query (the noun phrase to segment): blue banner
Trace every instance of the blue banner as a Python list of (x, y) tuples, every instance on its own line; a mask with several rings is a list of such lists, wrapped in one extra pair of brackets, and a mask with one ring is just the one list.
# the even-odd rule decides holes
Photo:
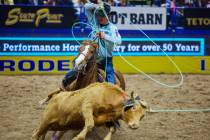
[[(113, 55), (118, 56), (118, 55), (129, 56), (165, 56), (166, 54), (172, 56), (202, 56), (205, 54), (204, 45), (204, 38), (151, 38), (151, 40), (147, 38), (123, 38), (122, 44), (115, 47)], [(12, 38), (0, 37), (0, 56), (72, 56), (77, 54), (80, 46), (73, 38)], [(76, 38), (81, 42), (88, 38)]]

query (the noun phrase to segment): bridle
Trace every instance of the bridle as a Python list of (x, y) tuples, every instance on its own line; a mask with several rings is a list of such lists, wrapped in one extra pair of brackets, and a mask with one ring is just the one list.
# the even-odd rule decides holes
[[(86, 67), (88, 63), (92, 63), (88, 61), (94, 56), (96, 55), (94, 53), (93, 55), (89, 60), (87, 56), (89, 53), (89, 52), (86, 54), (82, 52), (79, 51), (79, 53), (72, 62), (73, 64), (73, 69), (77, 70), (75, 71), (81, 71), (84, 75), (86, 71)], [(81, 61), (77, 68), (75, 66), (75, 62), (76, 60), (81, 54), (84, 58), (85, 59)], [(90, 47), (94, 47), (96, 50), (96, 48), (97, 47), (93, 46), (94, 45), (90, 43), (86, 44), (85, 42), (84, 47), (85, 47), (89, 45)], [(93, 64), (93, 61), (92, 62)]]
[(79, 55), (82, 54), (86, 59), (86, 56), (82, 51)]

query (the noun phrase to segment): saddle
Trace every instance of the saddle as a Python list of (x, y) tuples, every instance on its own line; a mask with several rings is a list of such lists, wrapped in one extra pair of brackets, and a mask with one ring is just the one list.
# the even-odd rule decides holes
[[(69, 85), (77, 81), (75, 79), (78, 77), (74, 75), (74, 76), (68, 78), (67, 81), (66, 85), (64, 85), (64, 82), (61, 83), (60, 88), (62, 91), (69, 91), (70, 89)], [(100, 69), (98, 69), (97, 72), (96, 77), (96, 81), (94, 82), (99, 82), (101, 83), (106, 81), (106, 75), (104, 70)], [(122, 88), (124, 91), (125, 89), (125, 85), (124, 80), (122, 77), (121, 80), (119, 74), (118, 76), (119, 72), (118, 74), (116, 70), (114, 71), (115, 75), (116, 85), (117, 83), (120, 87), (122, 85), (121, 89)], [(123, 83), (121, 85), (120, 81), (120, 79)]]
[[(68, 83), (64, 84), (63, 80), (60, 86), (60, 89), (63, 91), (68, 91), (68, 90), (67, 86), (75, 81), (75, 77), (77, 76), (71, 76), (73, 77), (68, 77), (67, 82)], [(101, 82), (105, 82), (105, 73), (102, 69), (98, 69), (97, 72), (97, 80), (96, 78), (97, 82), (103, 83)]]

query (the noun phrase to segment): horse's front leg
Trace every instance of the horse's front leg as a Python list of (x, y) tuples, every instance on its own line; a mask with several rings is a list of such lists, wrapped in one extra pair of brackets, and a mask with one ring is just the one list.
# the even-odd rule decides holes
[(109, 128), (109, 132), (108, 133), (103, 140), (111, 140), (112, 135), (116, 130), (117, 129), (113, 126)]
[(75, 140), (85, 140), (86, 134), (90, 131), (91, 131), (94, 126), (93, 111), (93, 109), (91, 103), (88, 103), (84, 102), (82, 106), (82, 113), (85, 120), (85, 125), (83, 129), (77, 136), (72, 139)]

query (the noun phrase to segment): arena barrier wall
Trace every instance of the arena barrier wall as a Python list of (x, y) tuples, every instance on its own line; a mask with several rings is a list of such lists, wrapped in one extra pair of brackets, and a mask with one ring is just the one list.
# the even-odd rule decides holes
[[(117, 69), (124, 73), (140, 73), (137, 71), (124, 61), (121, 58), (118, 52), (127, 60), (138, 68), (146, 73), (178, 73), (177, 69), (161, 50), (162, 49), (168, 54), (181, 70), (184, 73), (210, 74), (210, 57), (207, 52), (209, 51), (205, 45), (206, 40), (203, 38), (151, 38), (157, 45), (157, 46), (152, 43), (149, 39), (145, 38), (123, 38), (123, 43), (115, 48), (114, 49), (114, 64)], [(0, 75), (19, 74), (63, 74), (71, 69), (71, 62), (77, 53), (79, 46), (74, 40), (73, 38), (22, 38), (0, 37)], [(76, 38), (80, 41), (87, 39), (85, 38)]]
[[(0, 75), (21, 74), (63, 74), (70, 70), (71, 66), (71, 61), (73, 60), (73, 56), (39, 56), (41, 57), (33, 56), (24, 56), (20, 57), (16, 56), (4, 56), (0, 58)], [(178, 72), (174, 65), (169, 61), (167, 57), (163, 56), (125, 56), (123, 57), (138, 68), (146, 73), (178, 73)], [(181, 56), (171, 56), (172, 60), (176, 63), (183, 73), (206, 74), (210, 74), (210, 56), (187, 56), (189, 57)], [(114, 56), (114, 66), (122, 72), (125, 73), (140, 73), (134, 69), (124, 62), (119, 56)]]

